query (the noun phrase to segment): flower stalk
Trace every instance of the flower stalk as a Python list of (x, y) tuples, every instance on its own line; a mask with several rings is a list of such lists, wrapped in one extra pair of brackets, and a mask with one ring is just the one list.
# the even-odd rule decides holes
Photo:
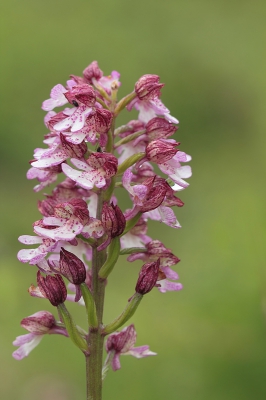
[(68, 334), (70, 338), (77, 347), (86, 354), (89, 354), (89, 348), (86, 342), (79, 332), (72, 318), (65, 305), (62, 303), (57, 306), (59, 314), (63, 321)]
[[(103, 341), (104, 339), (101, 333), (103, 311), (105, 290), (105, 281), (98, 278), (98, 275), (100, 270), (105, 261), (106, 255), (106, 250), (98, 251), (94, 247), (93, 251), (92, 264), (92, 293), (96, 308), (96, 316), (98, 323), (97, 327), (90, 327), (87, 343), (90, 349), (90, 355), (86, 357), (87, 387), (87, 400), (102, 400), (102, 369), (103, 347)], [(99, 218), (102, 214), (103, 200), (103, 193), (101, 192), (98, 196), (97, 212), (96, 216)]]

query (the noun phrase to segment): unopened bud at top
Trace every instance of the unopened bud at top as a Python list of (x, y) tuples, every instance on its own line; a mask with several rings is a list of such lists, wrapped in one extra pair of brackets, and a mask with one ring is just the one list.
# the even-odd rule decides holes
[(144, 75), (136, 82), (135, 87), (135, 91), (137, 95), (137, 97), (141, 100), (152, 100), (156, 98), (160, 97), (160, 90), (164, 85), (165, 84), (160, 84), (159, 81), (160, 80), (159, 76), (150, 74), (145, 74), (147, 75)]
[(85, 281), (86, 277), (86, 271), (84, 263), (74, 254), (66, 250), (62, 247), (60, 253), (59, 267), (60, 273), (64, 276), (72, 283), (76, 285), (79, 285)]
[(39, 289), (43, 296), (48, 299), (53, 306), (57, 306), (65, 302), (67, 295), (67, 290), (64, 282), (62, 277), (60, 275), (56, 274), (54, 276), (50, 275), (43, 277), (40, 272), (41, 271), (38, 271), (37, 276), (37, 281)]
[(147, 263), (143, 265), (140, 271), (138, 280), (135, 288), (136, 292), (143, 295), (151, 291), (156, 284), (159, 274), (159, 269), (160, 261), (159, 259), (155, 262), (151, 263)]
[(105, 229), (110, 235), (113, 238), (122, 234), (125, 228), (126, 222), (124, 214), (118, 206), (113, 204), (114, 203), (108, 204), (106, 201), (103, 206), (102, 215), (102, 222)]

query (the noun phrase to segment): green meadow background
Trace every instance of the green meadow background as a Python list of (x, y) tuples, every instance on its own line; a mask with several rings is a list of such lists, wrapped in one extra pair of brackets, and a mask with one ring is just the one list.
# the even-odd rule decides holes
[[(35, 147), (42, 147), (43, 136), (47, 131), (43, 124), (44, 113), (40, 107), (43, 100), (49, 97), (50, 89), (57, 83), (64, 84), (70, 73), (78, 75), (92, 61), (96, 59), (106, 75), (115, 69), (121, 73), (120, 97), (131, 91), (140, 76), (147, 73), (158, 74), (166, 84), (161, 98), (181, 124), (175, 137), (181, 144), (181, 149), (192, 155), (193, 176), (189, 181), (190, 187), (179, 194), (186, 206), (176, 212), (183, 229), (177, 231), (158, 223), (150, 223), (150, 235), (161, 240), (182, 259), (177, 268), (184, 287), (183, 292), (162, 294), (155, 290), (145, 297), (133, 321), (138, 333), (137, 345), (148, 344), (159, 356), (139, 360), (123, 356), (121, 371), (109, 373), (104, 384), (104, 399), (113, 400), (195, 400), (262, 400), (266, 398), (266, 322), (265, 221), (265, 95), (266, 77), (265, 73), (266, 1), (232, 0), (103, 1), (67, 0), (9, 0), (1, 4), (1, 150), (1, 206), (0, 351), (1, 357), (0, 398), (4, 400), (61, 400), (85, 399), (85, 367), (83, 357), (65, 337), (47, 336), (27, 359), (17, 362), (11, 356), (15, 337), (27, 332), (18, 325), (22, 318), (43, 309), (54, 311), (48, 301), (30, 298), (26, 290), (35, 280), (36, 268), (18, 262), (15, 255), (22, 246), (16, 239), (20, 234), (32, 234), (31, 224), (40, 217), (35, 203), (44, 195), (32, 192), (35, 182), (26, 180), (25, 175)], [(128, 264), (122, 257), (109, 281), (106, 298), (105, 322), (109, 321), (121, 312), (133, 291), (141, 263)], [(85, 309), (76, 305), (70, 305), (79, 324), (85, 328)], [(123, 123), (137, 115), (125, 113), (119, 122)]]

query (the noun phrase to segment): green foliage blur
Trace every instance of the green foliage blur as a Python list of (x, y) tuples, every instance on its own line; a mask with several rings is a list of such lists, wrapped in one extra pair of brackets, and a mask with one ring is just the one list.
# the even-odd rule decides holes
[[(264, 182), (265, 162), (265, 70), (266, 8), (265, 1), (227, 0), (110, 1), (68, 0), (11, 0), (1, 3), (2, 44), (1, 49), (1, 179), (1, 266), (0, 295), (1, 313), (0, 349), (1, 357), (0, 398), (4, 400), (62, 400), (85, 399), (85, 366), (83, 357), (65, 337), (48, 336), (26, 359), (19, 362), (11, 358), (15, 336), (27, 333), (19, 325), (22, 318), (43, 309), (54, 311), (48, 301), (30, 298), (26, 290), (36, 279), (36, 268), (18, 263), (16, 253), (23, 246), (16, 241), (20, 234), (32, 234), (32, 223), (40, 217), (36, 205), (37, 199), (44, 195), (32, 192), (35, 182), (26, 180), (25, 175), (35, 147), (43, 147), (43, 136), (47, 131), (43, 124), (44, 113), (40, 107), (56, 83), (64, 84), (70, 73), (78, 76), (91, 61), (97, 60), (106, 75), (115, 69), (121, 73), (120, 97), (129, 93), (140, 76), (146, 73), (158, 74), (166, 84), (161, 98), (181, 124), (175, 138), (181, 142), (181, 149), (192, 155), (193, 176), (189, 181), (190, 187), (179, 194), (186, 206), (176, 212), (183, 229), (177, 230), (151, 222), (150, 235), (161, 240), (182, 259), (177, 268), (184, 287), (183, 292), (160, 294), (156, 289), (146, 296), (133, 320), (138, 333), (137, 345), (148, 344), (157, 356), (139, 360), (129, 357), (122, 357), (122, 369), (116, 373), (110, 372), (104, 383), (104, 399), (113, 400), (177, 400), (262, 400), (266, 398), (266, 302)], [(128, 264), (124, 255), (110, 277), (106, 297), (105, 321), (109, 322), (122, 310), (133, 291), (141, 263)], [(82, 307), (71, 305), (76, 321), (85, 328), (85, 312)], [(137, 116), (124, 112), (121, 124)]]

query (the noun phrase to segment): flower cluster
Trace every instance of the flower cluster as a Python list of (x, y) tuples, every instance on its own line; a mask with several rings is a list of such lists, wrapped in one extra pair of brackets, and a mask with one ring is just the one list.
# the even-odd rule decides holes
[[(143, 75), (137, 82), (133, 91), (118, 102), (117, 95), (120, 84), (120, 74), (115, 71), (105, 77), (95, 60), (83, 72), (82, 76), (71, 75), (65, 85), (59, 84), (52, 88), (49, 99), (43, 101), (42, 108), (47, 113), (43, 121), (50, 132), (45, 135), (43, 143), (46, 147), (36, 149), (27, 175), (28, 179), (37, 179), (38, 183), (33, 190), (38, 191), (59, 180), (51, 193), (37, 204), (42, 217), (32, 225), (35, 236), (25, 235), (19, 237), (20, 242), (31, 247), (19, 251), (18, 258), (21, 262), (37, 266), (37, 286), (32, 285), (29, 290), (30, 296), (45, 298), (58, 309), (60, 322), (56, 322), (50, 313), (42, 311), (22, 320), (21, 325), (31, 333), (17, 338), (13, 345), (20, 346), (13, 354), (16, 359), (22, 359), (38, 344), (44, 334), (56, 333), (69, 337), (88, 357), (93, 350), (90, 346), (90, 334), (109, 335), (106, 342), (107, 358), (104, 369), (111, 365), (114, 371), (120, 368), (120, 354), (130, 354), (139, 358), (155, 354), (146, 345), (135, 349), (136, 333), (133, 325), (117, 331), (134, 313), (142, 297), (156, 287), (161, 293), (183, 289), (173, 268), (180, 260), (162, 243), (147, 236), (148, 219), (161, 222), (173, 228), (181, 228), (173, 209), (184, 205), (175, 193), (189, 186), (186, 180), (191, 176), (191, 167), (183, 164), (190, 161), (191, 157), (179, 149), (180, 143), (171, 137), (177, 130), (178, 120), (172, 116), (160, 99), (162, 86), (157, 75)], [(109, 324), (103, 325), (97, 301), (101, 297), (107, 282), (107, 277), (114, 267), (119, 256), (128, 255), (128, 261), (142, 260), (144, 264), (140, 270), (134, 293), (121, 315)], [(74, 301), (86, 306), (89, 328), (89, 333), (76, 326), (65, 306), (65, 301)], [(128, 124), (115, 128), (116, 117), (124, 109), (130, 111), (134, 108), (139, 112), (137, 120), (131, 120)], [(125, 211), (119, 207), (116, 194), (122, 187), (127, 192), (133, 206)], [(70, 282), (66, 287), (65, 278)], [(162, 176), (157, 174), (160, 169)]]

